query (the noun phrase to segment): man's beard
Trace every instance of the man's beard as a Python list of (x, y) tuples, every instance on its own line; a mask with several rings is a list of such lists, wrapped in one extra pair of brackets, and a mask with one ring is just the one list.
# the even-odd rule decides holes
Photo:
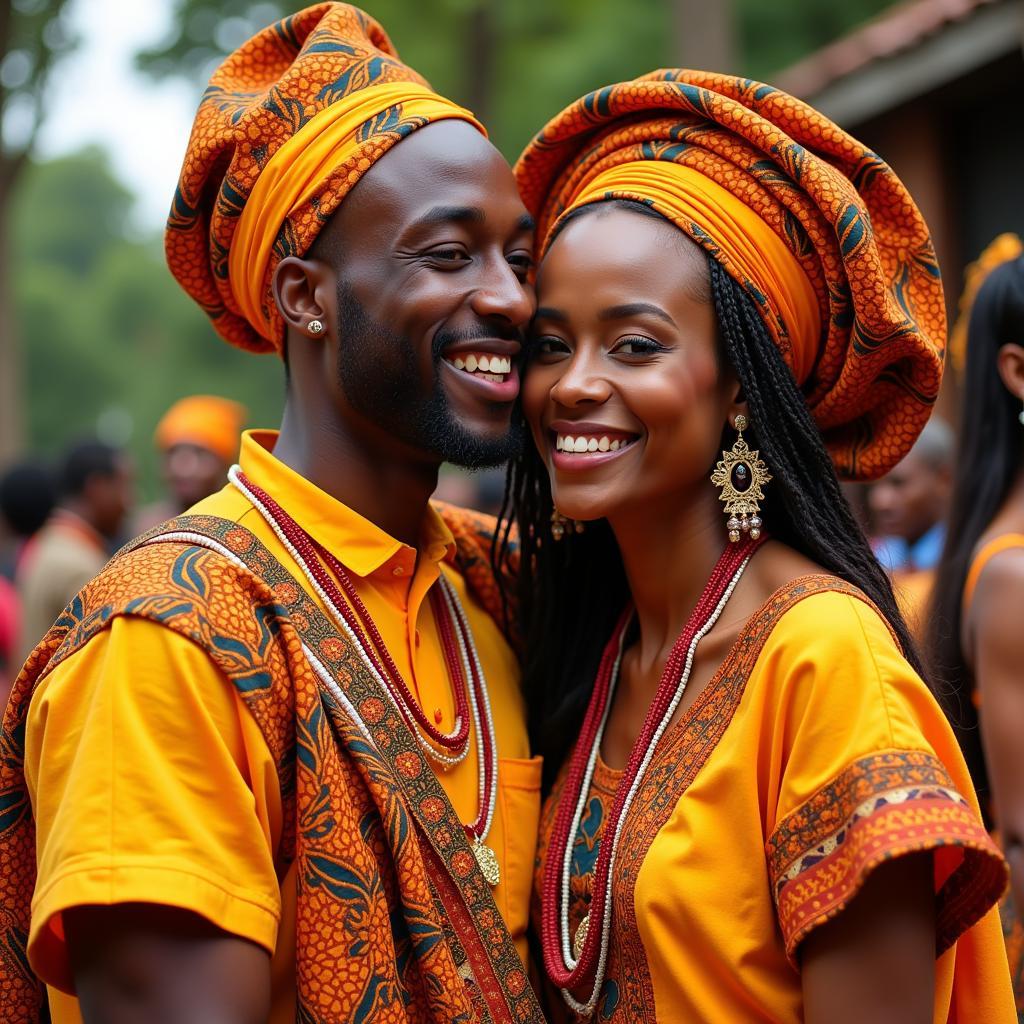
[[(340, 334), (337, 370), (340, 387), (353, 408), (397, 439), (455, 465), (471, 469), (481, 469), (501, 465), (519, 451), (522, 443), (522, 429), (511, 424), (507, 433), (497, 438), (481, 437), (465, 429), (452, 412), (441, 379), (441, 350), (454, 341), (468, 339), (439, 331), (432, 345), (433, 384), (428, 395), (423, 393), (414, 344), (410, 340), (371, 318), (343, 281), (338, 288)], [(494, 329), (481, 333), (479, 337), (494, 337)]]

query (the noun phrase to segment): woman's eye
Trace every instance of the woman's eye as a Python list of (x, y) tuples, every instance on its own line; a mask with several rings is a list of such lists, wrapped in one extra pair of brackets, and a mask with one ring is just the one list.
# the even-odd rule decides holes
[(614, 354), (629, 355), (648, 355), (663, 351), (665, 347), (652, 339), (640, 336), (633, 336), (622, 339), (613, 350)]
[(564, 340), (553, 336), (539, 336), (530, 340), (528, 347), (530, 358), (538, 358), (558, 356), (570, 353), (569, 346)]

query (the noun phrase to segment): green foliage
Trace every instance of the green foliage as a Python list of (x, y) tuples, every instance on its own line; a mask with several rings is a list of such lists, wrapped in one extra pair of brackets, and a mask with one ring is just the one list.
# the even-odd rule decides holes
[(20, 255), (13, 268), (13, 287), (19, 330), (23, 337), (30, 438), (34, 449), (54, 453), (76, 435), (95, 433), (102, 418), (131, 428), (129, 443), (141, 467), (145, 494), (154, 495), (156, 462), (151, 440), (156, 421), (176, 398), (195, 393), (221, 394), (246, 404), (253, 425), (276, 425), (284, 399), (281, 364), (272, 357), (258, 358), (233, 349), (216, 336), (205, 316), (177, 285), (166, 269), (158, 240), (136, 240), (126, 231), (127, 193), (113, 178), (100, 151), (91, 150), (44, 164), (29, 164), (13, 202), (12, 251)]

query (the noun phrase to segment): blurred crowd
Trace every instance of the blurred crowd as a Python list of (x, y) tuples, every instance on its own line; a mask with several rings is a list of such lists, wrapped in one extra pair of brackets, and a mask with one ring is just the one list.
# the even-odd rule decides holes
[[(28, 457), (0, 471), (0, 706), (5, 704), (11, 686), (24, 661), (82, 586), (98, 573), (113, 553), (128, 540), (183, 512), (225, 485), (227, 470), (235, 460), (247, 412), (240, 404), (218, 396), (199, 395), (182, 398), (167, 411), (155, 431), (154, 442), (159, 454), (163, 495), (158, 501), (142, 504), (137, 498), (135, 465), (130, 453), (94, 438), (74, 438), (56, 460)], [(439, 500), (496, 514), (504, 492), (504, 473), (494, 470), (473, 474), (457, 471), (443, 472), (435, 497)]]

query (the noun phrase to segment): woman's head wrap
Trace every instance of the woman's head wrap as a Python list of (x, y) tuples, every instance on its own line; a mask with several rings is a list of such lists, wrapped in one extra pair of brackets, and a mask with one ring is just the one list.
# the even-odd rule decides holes
[(709, 252), (747, 290), (802, 391), (841, 477), (871, 480), (901, 460), (930, 414), (941, 380), (946, 318), (939, 270), (927, 227), (902, 183), (884, 162), (811, 107), (776, 89), (750, 80), (698, 71), (663, 70), (588, 94), (551, 120), (521, 155), (515, 170), (526, 206), (536, 216), (539, 251), (544, 253), (561, 218), (581, 205), (616, 198), (633, 199), (653, 207)]
[(464, 120), (485, 132), (471, 113), (433, 92), (422, 77), (401, 63), (384, 29), (363, 11), (343, 3), (319, 3), (266, 28), (228, 57), (212, 76), (197, 113), (166, 230), (164, 247), (172, 274), (208, 314), (219, 334), (234, 345), (254, 351), (281, 351), (285, 327), (271, 292), (272, 274), (283, 257), (305, 253), (348, 192), (385, 152), (417, 128), (446, 118)]

